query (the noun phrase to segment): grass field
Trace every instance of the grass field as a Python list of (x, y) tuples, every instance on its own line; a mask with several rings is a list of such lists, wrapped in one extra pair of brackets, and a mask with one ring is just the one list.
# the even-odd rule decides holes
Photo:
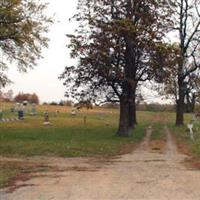
[[(162, 130), (164, 125), (168, 125), (177, 137), (188, 144), (188, 145), (196, 155), (200, 155), (200, 134), (198, 130), (195, 133), (196, 142), (192, 142), (188, 139), (186, 127), (180, 128), (175, 128), (174, 124), (175, 116), (173, 113), (162, 113), (138, 112), (138, 120), (139, 124), (130, 138), (120, 138), (116, 136), (118, 121), (118, 111), (115, 109), (110, 109), (96, 108), (92, 110), (83, 110), (75, 116), (71, 116), (71, 108), (67, 107), (53, 106), (39, 106), (37, 109), (39, 115), (35, 116), (26, 115), (25, 120), (17, 122), (12, 122), (0, 123), (0, 155), (6, 157), (21, 157), (44, 156), (66, 157), (113, 156), (125, 153), (132, 150), (135, 145), (142, 140), (145, 134), (145, 130), (147, 126), (152, 125), (154, 129), (152, 137), (152, 140), (157, 140), (164, 139), (163, 131)], [(12, 166), (12, 164), (4, 163), (0, 163), (0, 186), (4, 185), (9, 179), (14, 177), (19, 173), (32, 170), (28, 168), (20, 166)], [(2, 104), (1, 106), (4, 111), (4, 117), (13, 117), (14, 114), (10, 112), (10, 104)], [(45, 109), (50, 112), (50, 118), (51, 126), (43, 126)], [(189, 121), (191, 117), (190, 115), (186, 115), (186, 121)], [(83, 116), (87, 116), (86, 124), (84, 124)], [(60, 112), (56, 118), (55, 114), (56, 109)], [(200, 130), (199, 122), (194, 126)]]
[[(117, 110), (105, 110), (99, 109), (88, 111), (84, 110), (75, 116), (71, 116), (69, 108), (49, 106), (51, 126), (44, 126), (43, 123), (44, 118), (42, 113), (48, 108), (42, 106), (38, 109), (39, 111), (37, 117), (26, 116), (24, 121), (17, 122), (1, 123), (0, 126), (0, 154), (6, 156), (47, 156), (60, 156), (64, 157), (79, 156), (108, 155), (115, 155), (119, 154), (124, 144), (130, 144), (142, 139), (145, 132), (146, 122), (137, 127), (136, 134), (134, 134), (129, 138), (120, 138), (114, 135), (117, 130), (118, 116)], [(53, 111), (58, 109), (60, 112), (59, 116), (55, 118)], [(84, 124), (83, 116), (87, 116), (86, 124)], [(104, 119), (99, 120), (99, 112)]]

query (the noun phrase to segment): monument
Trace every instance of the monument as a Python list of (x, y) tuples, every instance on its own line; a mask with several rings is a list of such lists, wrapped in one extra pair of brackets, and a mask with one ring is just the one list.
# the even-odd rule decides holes
[(49, 118), (49, 112), (46, 110), (44, 114), (44, 125), (50, 125)]

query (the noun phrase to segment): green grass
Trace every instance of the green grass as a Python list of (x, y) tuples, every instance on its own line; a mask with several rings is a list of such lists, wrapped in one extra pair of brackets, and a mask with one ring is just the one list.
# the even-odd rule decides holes
[(118, 114), (107, 115), (104, 120), (98, 120), (96, 113), (90, 113), (87, 117), (87, 125), (83, 124), (83, 113), (75, 117), (71, 117), (67, 115), (63, 117), (63, 113), (60, 117), (54, 118), (50, 118), (52, 125), (47, 127), (43, 126), (43, 117), (27, 117), (24, 121), (20, 122), (0, 123), (0, 154), (4, 156), (59, 156), (63, 157), (84, 156), (107, 155), (111, 156), (119, 154), (125, 144), (133, 144), (141, 140), (145, 133), (146, 124), (140, 124), (129, 138), (120, 138), (115, 135), (117, 128)]
[[(95, 156), (99, 155), (108, 156), (118, 155), (126, 144), (135, 144), (142, 140), (145, 133), (145, 128), (150, 124), (152, 124), (154, 129), (152, 139), (155, 140), (163, 139), (164, 135), (163, 126), (166, 124), (173, 129), (174, 125), (175, 115), (174, 113), (162, 113), (138, 112), (138, 118), (139, 124), (133, 134), (128, 138), (121, 138), (116, 136), (115, 134), (117, 130), (118, 120), (118, 114), (117, 110), (101, 109), (97, 109), (90, 111), (86, 111), (84, 110), (75, 117), (70, 117), (70, 108), (62, 107), (42, 106), (38, 107), (39, 115), (36, 117), (27, 116), (25, 120), (21, 122), (0, 123), (0, 154), (4, 156), (51, 156), (71, 157), (84, 156)], [(50, 121), (52, 122), (52, 126), (46, 127), (43, 124), (43, 112), (47, 109), (51, 112)], [(8, 105), (4, 105), (4, 109), (8, 116), (11, 115)], [(186, 130), (183, 131), (177, 128), (174, 132), (181, 136), (182, 131), (186, 135)], [(55, 110), (60, 110), (59, 117), (54, 117), (53, 112)], [(98, 120), (98, 114), (99, 112), (103, 113), (104, 120)], [(199, 152), (199, 138), (195, 142), (195, 147)], [(87, 117), (87, 122), (85, 126), (82, 117), (86, 115)], [(186, 121), (189, 121), (190, 116), (186, 114)]]
[(188, 147), (191, 153), (196, 156), (196, 157), (200, 159), (200, 120), (198, 119), (194, 124), (194, 129), (193, 127), (194, 133), (194, 141), (191, 140), (189, 136), (189, 130), (187, 129), (187, 125), (190, 121), (191, 119), (191, 115), (186, 115), (185, 118), (185, 125), (181, 127), (177, 127), (173, 124), (169, 124), (171, 125), (169, 126), (171, 130), (176, 137), (177, 138), (177, 142), (181, 144), (182, 143), (186, 144)]
[(166, 139), (166, 135), (164, 129), (165, 124), (161, 123), (155, 123), (153, 126), (153, 131), (151, 136), (151, 140), (164, 140)]

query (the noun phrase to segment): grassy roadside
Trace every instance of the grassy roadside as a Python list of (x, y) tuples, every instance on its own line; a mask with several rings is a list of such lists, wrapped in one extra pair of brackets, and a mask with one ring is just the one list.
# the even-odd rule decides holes
[[(137, 143), (143, 139), (146, 127), (155, 119), (156, 113), (144, 112), (138, 112), (138, 120), (139, 124), (134, 131), (130, 138), (120, 138), (116, 136), (119, 114), (116, 109), (110, 109), (96, 108), (92, 110), (83, 110), (76, 116), (72, 117), (70, 114), (70, 107), (50, 106), (39, 106), (38, 109), (39, 113), (36, 117), (26, 116), (25, 120), (18, 122), (0, 123), (0, 155), (10, 157), (29, 156), (27, 157), (36, 156), (50, 156), (69, 157), (92, 156), (111, 156), (120, 154), (123, 150), (124, 146)], [(50, 118), (51, 126), (44, 126), (42, 114), (47, 108), (51, 113)], [(53, 115), (53, 110), (59, 110), (60, 112), (58, 118)], [(6, 103), (4, 106), (6, 112), (9, 113), (9, 107)], [(86, 125), (83, 120), (84, 116), (87, 116)]]
[(153, 126), (153, 132), (151, 136), (151, 140), (166, 140), (166, 135), (164, 129), (165, 124), (159, 123), (161, 124), (155, 123)]
[(194, 129), (193, 127), (194, 135), (194, 141), (191, 140), (189, 136), (189, 131), (187, 128), (187, 124), (188, 124), (190, 120), (190, 116), (186, 114), (186, 118), (185, 125), (181, 127), (177, 127), (173, 124), (172, 123), (169, 127), (174, 136), (176, 140), (179, 152), (185, 154), (189, 156), (188, 161), (188, 165), (197, 169), (200, 169), (200, 120), (199, 120), (194, 123)]
[(153, 129), (152, 134), (150, 140), (150, 148), (152, 152), (163, 153), (165, 152), (166, 146), (166, 135), (164, 129), (165, 124), (160, 122), (158, 123), (155, 122), (153, 125)]

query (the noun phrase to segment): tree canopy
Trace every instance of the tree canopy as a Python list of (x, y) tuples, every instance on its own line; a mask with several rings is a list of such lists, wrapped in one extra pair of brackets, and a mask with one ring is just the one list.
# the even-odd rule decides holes
[(171, 46), (174, 46), (174, 51), (171, 52), (171, 65), (164, 66), (165, 70), (172, 71), (168, 75), (164, 77), (163, 81), (165, 85), (164, 89), (165, 93), (173, 95), (174, 99), (177, 106), (176, 117), (176, 125), (183, 125), (184, 121), (184, 111), (188, 109), (185, 106), (185, 101), (190, 102), (194, 97), (192, 93), (198, 90), (198, 85), (197, 83), (200, 78), (200, 29), (200, 0), (176, 0), (174, 1), (167, 1), (172, 14), (173, 23), (171, 27), (171, 31), (177, 35), (176, 42)]
[(29, 101), (27, 102), (34, 104), (32, 103), (36, 104), (39, 104), (39, 98), (37, 94), (33, 93), (34, 94), (26, 93), (21, 93), (17, 94), (14, 98), (15, 101), (19, 103), (23, 103), (25, 101)]
[(73, 18), (80, 23), (75, 35), (67, 35), (71, 40), (70, 46), (72, 58), (78, 58), (79, 63), (75, 66), (67, 66), (60, 78), (65, 80), (64, 84), (68, 87), (66, 94), (71, 96), (80, 100), (100, 101), (103, 99), (109, 102), (114, 102), (118, 101), (120, 104), (121, 121), (119, 130), (120, 134), (125, 135), (133, 128), (136, 123), (135, 103), (137, 86), (139, 82), (142, 82), (153, 78), (153, 65), (157, 52), (162, 51), (166, 45), (163, 41), (166, 24), (170, 22), (169, 17), (169, 11), (164, 1), (154, 1), (148, 0), (144, 1), (134, 0), (114, 0), (110, 1), (106, 0), (102, 1), (88, 0), (79, 0), (78, 9), (79, 12)]
[(46, 36), (49, 26), (52, 22), (52, 19), (44, 14), (45, 9), (47, 8), (47, 4), (42, 3), (36, 0), (1, 0), (0, 3), (0, 85), (5, 85), (9, 81), (5, 73), (6, 69), (10, 63), (14, 63), (18, 65), (18, 70), (26, 72), (28, 68), (32, 68), (36, 63), (37, 59), (41, 58), (42, 47), (48, 47), (48, 39)]

